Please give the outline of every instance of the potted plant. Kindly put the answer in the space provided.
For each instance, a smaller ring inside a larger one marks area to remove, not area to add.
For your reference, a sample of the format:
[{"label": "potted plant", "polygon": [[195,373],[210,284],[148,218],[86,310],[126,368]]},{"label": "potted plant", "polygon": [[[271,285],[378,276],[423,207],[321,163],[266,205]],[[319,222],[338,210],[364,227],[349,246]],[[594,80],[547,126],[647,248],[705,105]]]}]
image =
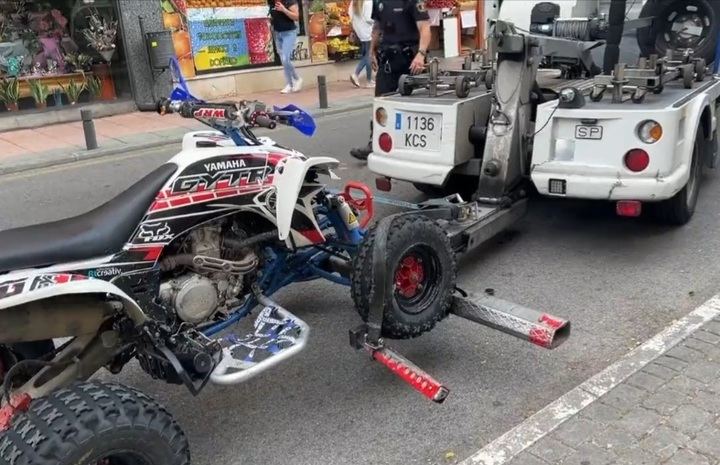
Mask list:
[{"label": "potted plant", "polygon": [[89,27],[83,30],[83,34],[89,45],[100,54],[107,63],[111,61],[116,49],[116,41],[118,29],[118,24],[116,20],[107,20],[96,12],[88,16]]},{"label": "potted plant", "polygon": [[89,45],[103,57],[105,63],[97,64],[92,67],[93,73],[101,79],[102,85],[101,98],[104,100],[112,100],[116,98],[115,90],[110,68],[110,62],[116,50],[116,42],[118,30],[118,24],[116,20],[107,20],[97,12],[88,17],[89,23],[89,27],[83,30],[83,34]]},{"label": "potted plant", "polygon": [[62,91],[66,94],[71,105],[75,105],[79,99],[80,95],[86,88],[86,84],[84,80],[78,85],[74,79],[70,80],[67,86],[60,85]]},{"label": "potted plant", "polygon": [[89,93],[91,99],[95,99],[99,98],[102,92],[102,83],[101,79],[96,76],[90,76],[85,82],[86,87]]},{"label": "potted plant", "polygon": [[47,98],[50,94],[48,86],[44,84],[38,79],[33,79],[28,81],[31,93],[36,105],[36,108],[41,109],[45,109],[47,106]]},{"label": "potted plant", "polygon": [[76,72],[85,72],[91,70],[92,58],[90,55],[80,52],[77,53],[71,52],[64,55],[64,59],[71,71]]},{"label": "potted plant", "polygon": [[0,98],[5,104],[8,111],[18,111],[18,101],[20,97],[18,78],[14,77],[12,79],[4,78],[0,84]]}]

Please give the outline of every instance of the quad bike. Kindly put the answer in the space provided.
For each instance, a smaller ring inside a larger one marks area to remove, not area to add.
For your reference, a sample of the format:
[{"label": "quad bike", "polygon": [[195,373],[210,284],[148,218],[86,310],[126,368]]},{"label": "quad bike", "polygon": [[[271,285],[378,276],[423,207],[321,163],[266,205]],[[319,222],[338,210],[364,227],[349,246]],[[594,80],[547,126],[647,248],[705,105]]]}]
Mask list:
[{"label": "quad bike", "polygon": [[[502,302],[471,303],[455,295],[456,253],[463,249],[463,239],[443,226],[470,220],[472,209],[451,200],[426,204],[368,227],[373,217],[373,195],[365,185],[350,182],[342,192],[334,192],[320,182],[339,162],[329,157],[309,158],[252,133],[252,129],[290,125],[310,136],[316,129],[311,117],[296,107],[270,110],[258,102],[207,103],[193,97],[183,84],[157,106],[160,113],[198,119],[216,130],[187,133],[180,153],[109,202],[85,214],[60,221],[0,232],[0,376],[3,386],[0,414],[0,465],[46,465],[178,465],[190,463],[189,445],[180,427],[160,404],[133,388],[87,380],[102,367],[115,374],[134,359],[152,378],[186,386],[194,396],[209,382],[228,385],[243,382],[301,351],[308,339],[309,325],[270,298],[274,292],[292,283],[321,278],[350,287],[357,310],[366,323],[350,332],[352,345],[363,349],[429,398],[442,402],[448,389],[385,345],[384,339],[416,337],[452,312],[548,347],[561,343],[569,330],[568,322],[518,306],[501,310]],[[256,319],[249,334],[234,334],[230,328],[257,308]]]}]

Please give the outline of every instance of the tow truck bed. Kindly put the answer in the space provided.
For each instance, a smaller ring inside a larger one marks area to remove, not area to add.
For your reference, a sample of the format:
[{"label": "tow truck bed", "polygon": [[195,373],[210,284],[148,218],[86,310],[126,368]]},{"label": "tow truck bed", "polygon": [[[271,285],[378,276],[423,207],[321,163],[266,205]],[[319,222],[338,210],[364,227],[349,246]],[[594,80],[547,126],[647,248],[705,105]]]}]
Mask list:
[{"label": "tow truck bed", "polygon": [[[614,103],[608,94],[599,103],[588,100],[583,108],[559,108],[557,100],[538,106],[537,127],[532,156],[531,178],[539,192],[544,195],[591,199],[659,201],[674,197],[688,182],[698,130],[704,131],[700,135],[708,147],[716,132],[716,107],[720,92],[720,79],[711,77],[689,89],[684,88],[681,81],[669,82],[661,94],[648,93],[643,103],[635,104],[627,96],[622,103]],[[648,121],[656,121],[663,129],[660,139],[653,143],[647,143],[640,139],[639,126]],[[631,169],[625,157],[633,150],[643,150],[648,156],[648,166]],[[713,145],[711,155],[717,150]]]}]

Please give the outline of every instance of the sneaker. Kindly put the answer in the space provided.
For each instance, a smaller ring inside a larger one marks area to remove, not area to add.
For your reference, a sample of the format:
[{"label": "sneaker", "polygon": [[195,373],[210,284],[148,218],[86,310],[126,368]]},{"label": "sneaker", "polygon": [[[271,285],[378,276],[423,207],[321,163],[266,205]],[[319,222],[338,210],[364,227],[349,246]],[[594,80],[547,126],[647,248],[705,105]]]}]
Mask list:
[{"label": "sneaker", "polygon": [[373,80],[369,80],[371,81],[368,81],[365,87],[368,88],[375,88],[376,84],[377,83]]},{"label": "sneaker", "polygon": [[369,155],[372,151],[371,147],[369,145],[364,147],[358,148],[354,148],[350,151],[350,155],[354,158],[364,161],[367,160]]},{"label": "sneaker", "polygon": [[282,95],[283,94],[288,94],[292,92],[293,91],[293,87],[289,85],[287,85],[280,91]]},{"label": "sneaker", "polygon": [[355,74],[353,72],[350,76],[350,80],[354,86],[359,88],[360,86],[360,84],[358,76]]},{"label": "sneaker", "polygon": [[294,81],[292,88],[292,92],[297,92],[301,91],[303,84],[303,79],[299,77],[298,79]]}]

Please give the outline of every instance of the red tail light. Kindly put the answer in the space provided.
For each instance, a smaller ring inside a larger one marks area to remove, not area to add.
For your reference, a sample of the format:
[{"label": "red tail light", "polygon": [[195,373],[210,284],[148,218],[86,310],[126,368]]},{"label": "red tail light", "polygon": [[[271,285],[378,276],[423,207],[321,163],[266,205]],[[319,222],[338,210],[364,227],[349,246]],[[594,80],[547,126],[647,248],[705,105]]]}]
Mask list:
[{"label": "red tail light", "polygon": [[636,172],[640,172],[644,170],[648,167],[650,161],[649,154],[645,151],[641,149],[633,149],[626,154],[624,158],[624,162],[627,168],[631,171]]},{"label": "red tail light", "polygon": [[618,201],[616,204],[616,212],[619,216],[628,217],[639,217],[642,212],[642,203],[639,201],[632,201],[626,200],[624,201]]},{"label": "red tail light", "polygon": [[384,152],[388,152],[392,151],[393,144],[392,137],[387,133],[383,133],[379,136],[379,140],[378,142],[380,147]]}]

